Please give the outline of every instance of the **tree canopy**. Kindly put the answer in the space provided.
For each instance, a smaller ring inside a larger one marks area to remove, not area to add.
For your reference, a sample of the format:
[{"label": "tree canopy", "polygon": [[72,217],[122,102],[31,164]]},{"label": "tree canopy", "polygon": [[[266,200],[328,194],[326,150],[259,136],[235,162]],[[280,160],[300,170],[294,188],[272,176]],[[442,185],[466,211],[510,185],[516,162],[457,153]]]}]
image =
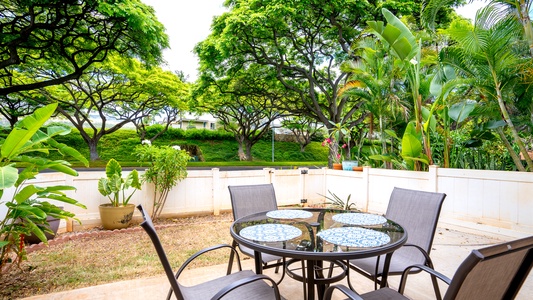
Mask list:
[{"label": "tree canopy", "polygon": [[129,123],[149,117],[154,118],[162,112],[166,114],[168,109],[182,110],[186,108],[185,96],[188,91],[188,87],[180,81],[176,74],[154,67],[147,69],[139,61],[132,59],[125,59],[114,55],[104,63],[97,63],[78,79],[68,81],[62,84],[42,89],[41,93],[50,101],[59,103],[58,111],[65,117],[77,128],[89,147],[91,160],[99,159],[97,148],[98,142],[102,136],[112,133]]},{"label": "tree canopy", "polygon": [[218,81],[205,79],[195,86],[191,107],[196,107],[196,110],[208,112],[218,118],[224,129],[234,134],[239,145],[238,154],[241,160],[252,160],[251,149],[270,129],[273,121],[280,117],[282,112],[278,107],[280,102],[290,98],[290,93],[276,79],[274,74],[261,65],[254,65],[247,69],[235,72],[232,77],[228,76]]},{"label": "tree canopy", "polygon": [[254,64],[262,65],[272,72],[285,89],[296,95],[278,103],[281,109],[308,116],[329,126],[330,120],[336,123],[349,120],[356,113],[359,103],[358,99],[337,97],[337,91],[345,77],[339,70],[340,64],[349,56],[351,43],[360,33],[360,26],[368,17],[373,8],[369,3],[361,1],[294,1],[289,3],[285,1],[235,0],[226,3],[231,10],[214,20],[210,36],[196,47],[195,51],[200,56],[200,65],[201,79],[220,80]]},{"label": "tree canopy", "polygon": [[[366,35],[365,30],[367,21],[381,19],[381,7],[388,7],[391,11],[406,15],[420,14],[422,3],[415,1],[373,1],[339,0],[326,1],[312,0],[285,1],[279,0],[232,0],[225,2],[230,11],[216,18],[212,25],[212,31],[208,38],[196,46],[195,51],[200,59],[200,79],[210,81],[223,80],[242,69],[246,69],[255,64],[262,65],[275,75],[278,81],[295,96],[278,103],[280,109],[311,118],[323,124],[331,131],[334,124],[342,123],[352,127],[362,122],[366,114],[361,108],[364,100],[360,97],[339,96],[339,91],[346,81],[346,74],[340,71],[340,67],[343,62],[354,57],[351,47],[357,40]],[[438,15],[439,21],[444,17]]]},{"label": "tree canopy", "polygon": [[58,84],[70,80],[79,78],[94,62],[103,62],[110,53],[117,53],[126,57],[135,57],[149,64],[157,64],[162,61],[162,49],[168,47],[168,39],[163,26],[155,17],[153,9],[138,0],[68,0],[64,1],[46,0],[35,1],[17,0],[4,0],[0,5],[0,98],[10,94]]}]

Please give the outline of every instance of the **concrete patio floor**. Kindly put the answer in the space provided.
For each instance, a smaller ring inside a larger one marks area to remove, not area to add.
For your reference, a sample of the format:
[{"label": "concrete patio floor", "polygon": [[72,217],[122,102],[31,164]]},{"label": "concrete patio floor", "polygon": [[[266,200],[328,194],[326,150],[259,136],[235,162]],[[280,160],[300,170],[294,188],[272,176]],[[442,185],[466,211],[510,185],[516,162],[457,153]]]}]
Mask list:
[{"label": "concrete patio floor", "polygon": [[[489,245],[527,236],[526,234],[512,231],[479,231],[448,224],[440,224],[437,230],[431,254],[435,267],[438,271],[451,278],[459,265],[473,249],[481,248]],[[25,298],[34,300],[91,299],[103,300],[118,299],[165,299],[169,286],[168,282],[165,276],[154,277],[118,282],[68,291]],[[429,277],[421,273],[414,275],[410,274],[405,295],[412,299],[434,299],[435,297]],[[183,283],[187,285],[201,282],[225,274],[226,265],[216,265],[218,266],[207,267],[189,270]],[[285,299],[303,299],[303,294],[302,284],[290,278],[285,278],[279,287],[282,295]],[[358,292],[362,293],[373,290],[373,283],[367,279],[351,272],[351,280]],[[533,274],[530,274],[516,299],[522,300],[533,299]],[[397,288],[399,280],[398,276],[391,276],[388,282],[392,288]],[[253,261],[246,258],[243,262],[243,269],[253,269]],[[279,274],[274,274],[273,270],[269,269],[264,272],[274,279],[279,279]],[[445,291],[446,286],[441,284],[441,290]],[[346,284],[346,278],[339,283]]]}]

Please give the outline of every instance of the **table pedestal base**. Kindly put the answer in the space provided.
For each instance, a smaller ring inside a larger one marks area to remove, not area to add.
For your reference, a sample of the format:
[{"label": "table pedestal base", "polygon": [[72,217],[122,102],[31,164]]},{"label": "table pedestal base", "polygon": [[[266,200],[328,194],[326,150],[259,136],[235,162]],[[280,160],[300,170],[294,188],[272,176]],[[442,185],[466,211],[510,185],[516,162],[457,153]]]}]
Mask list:
[{"label": "table pedestal base", "polygon": [[[288,276],[298,281],[303,282],[304,294],[304,299],[315,299],[315,292],[314,288],[316,284],[317,289],[318,299],[322,299],[327,285],[337,282],[345,278],[348,272],[348,267],[343,261],[322,261],[291,259],[286,262],[286,272]],[[333,270],[336,268],[341,268],[341,273],[333,275]],[[324,262],[330,263],[328,267],[324,267]],[[301,265],[296,266],[297,262]]]}]

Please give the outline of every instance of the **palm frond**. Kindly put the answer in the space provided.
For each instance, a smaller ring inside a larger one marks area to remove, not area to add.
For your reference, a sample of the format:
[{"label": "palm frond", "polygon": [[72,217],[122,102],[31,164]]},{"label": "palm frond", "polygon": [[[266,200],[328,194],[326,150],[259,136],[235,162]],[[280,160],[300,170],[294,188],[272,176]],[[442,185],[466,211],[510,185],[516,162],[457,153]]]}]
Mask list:
[{"label": "palm frond", "polygon": [[423,1],[421,13],[421,21],[423,26],[431,30],[431,31],[435,31],[435,23],[437,14],[443,7],[448,7],[456,1],[454,0],[431,0],[427,1]]},{"label": "palm frond", "polygon": [[346,91],[357,88],[361,88],[365,86],[364,83],[358,80],[354,80],[347,82],[343,87],[339,89],[338,94],[340,96],[344,94],[345,94]]}]

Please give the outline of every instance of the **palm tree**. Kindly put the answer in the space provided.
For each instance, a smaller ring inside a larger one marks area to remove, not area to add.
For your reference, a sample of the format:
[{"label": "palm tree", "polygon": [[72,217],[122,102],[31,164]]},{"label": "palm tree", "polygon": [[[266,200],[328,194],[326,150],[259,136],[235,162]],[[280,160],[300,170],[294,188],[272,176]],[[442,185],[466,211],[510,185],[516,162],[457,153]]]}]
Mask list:
[{"label": "palm tree", "polygon": [[488,4],[498,11],[499,15],[504,18],[511,16],[517,20],[522,26],[524,38],[528,42],[530,55],[533,57],[533,29],[530,18],[529,14],[533,1],[525,0],[493,0]]},{"label": "palm tree", "polygon": [[387,121],[395,119],[399,113],[408,121],[408,108],[401,100],[398,94],[400,87],[398,87],[398,82],[403,80],[399,69],[395,63],[395,58],[387,54],[382,44],[371,38],[367,38],[360,41],[354,51],[355,56],[359,59],[344,63],[342,67],[343,72],[348,73],[347,82],[343,88],[338,92],[345,96],[356,96],[365,100],[363,107],[370,112],[370,123],[369,138],[374,139],[373,128],[373,119],[377,118],[379,137],[382,149],[381,154],[387,154],[387,144],[384,131],[387,127]]},{"label": "palm tree", "polygon": [[[477,12],[474,28],[467,22],[458,22],[446,31],[456,43],[443,50],[444,63],[455,68],[459,75],[472,79],[474,88],[488,101],[497,101],[500,113],[510,132],[514,142],[526,160],[529,170],[533,170],[533,164],[521,139],[511,117],[510,111],[519,96],[515,92],[516,87],[526,84],[522,76],[522,72],[531,62],[529,57],[524,56],[524,51],[520,51],[520,41],[522,37],[521,25],[512,15],[502,16],[494,6],[489,5]],[[517,154],[510,143],[506,145],[510,154],[519,170],[525,170]]]}]

